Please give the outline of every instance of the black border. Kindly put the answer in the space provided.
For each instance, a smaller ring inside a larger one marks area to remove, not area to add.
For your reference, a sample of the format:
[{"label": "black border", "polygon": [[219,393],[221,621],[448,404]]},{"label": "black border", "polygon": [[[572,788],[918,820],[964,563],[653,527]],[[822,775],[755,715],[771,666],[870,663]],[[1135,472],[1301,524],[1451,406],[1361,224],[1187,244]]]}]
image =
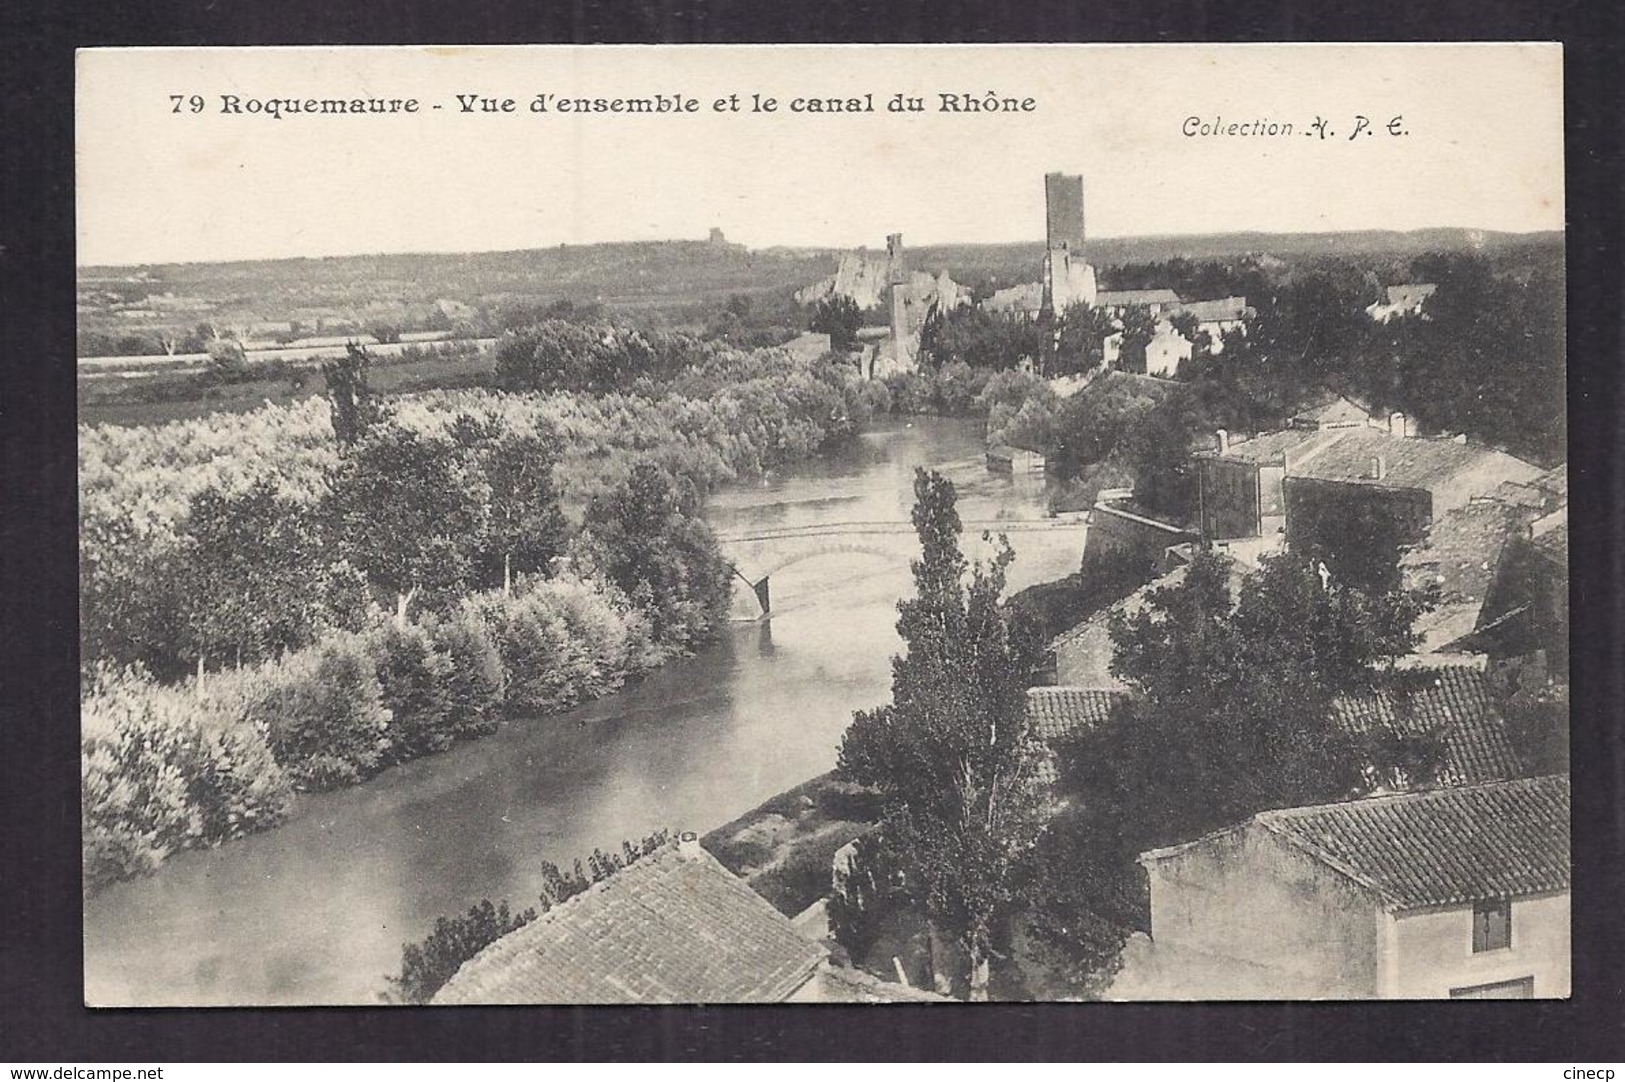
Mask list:
[{"label": "black border", "polygon": [[[764,14],[737,0],[581,0],[551,7],[513,1],[453,4],[398,0],[339,10],[314,1],[110,0],[97,4],[24,10],[7,4],[0,33],[7,143],[0,153],[0,344],[0,463],[5,495],[0,542],[0,610],[4,616],[0,743],[0,1062],[709,1059],[1364,1060],[1593,1062],[1620,1058],[1625,985],[1621,940],[1625,858],[1619,581],[1625,562],[1625,493],[1621,481],[1621,145],[1625,17],[1617,6],[1570,0],[1463,0],[1442,4],[1251,2],[1224,9],[1200,1],[1158,5],[949,0],[810,1]],[[72,136],[73,48],[85,45],[590,42],[998,41],[1296,41],[1559,40],[1565,42],[1574,664],[1574,994],[1566,1004],[1455,1004],[544,1009],[86,1010],[81,1006],[75,585]]]}]

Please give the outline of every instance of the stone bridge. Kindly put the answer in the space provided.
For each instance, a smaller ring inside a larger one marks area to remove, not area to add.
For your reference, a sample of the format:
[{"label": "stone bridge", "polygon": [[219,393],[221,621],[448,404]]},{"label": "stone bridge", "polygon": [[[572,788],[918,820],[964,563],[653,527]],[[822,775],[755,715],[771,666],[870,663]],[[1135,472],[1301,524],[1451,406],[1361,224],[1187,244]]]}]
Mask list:
[{"label": "stone bridge", "polygon": [[[742,618],[760,619],[771,615],[770,581],[773,574],[802,561],[829,554],[862,553],[905,564],[919,555],[919,542],[911,521],[853,521],[792,527],[758,528],[719,532],[716,538],[739,579],[755,593],[755,606],[735,604],[735,613]],[[1039,519],[962,520],[961,547],[968,560],[991,558],[996,548],[985,536],[1006,535],[1018,557],[1042,550],[1065,567],[1052,578],[1076,570],[1082,555],[1088,516],[1080,512]]]}]

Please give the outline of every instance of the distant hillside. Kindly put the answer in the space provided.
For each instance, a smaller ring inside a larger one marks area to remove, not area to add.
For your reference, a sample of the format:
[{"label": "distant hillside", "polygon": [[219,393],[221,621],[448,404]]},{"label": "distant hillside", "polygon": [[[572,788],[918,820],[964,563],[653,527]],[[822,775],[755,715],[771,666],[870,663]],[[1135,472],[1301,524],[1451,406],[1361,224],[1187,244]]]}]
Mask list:
[{"label": "distant hillside", "polygon": [[[1386,256],[1407,258],[1426,252],[1481,250],[1489,251],[1544,247],[1562,248],[1562,232],[1520,234],[1452,228],[1415,230],[1277,234],[1260,232],[1104,238],[1088,242],[1087,259],[1099,268],[1128,263],[1159,262],[1181,257],[1192,260],[1230,258],[1252,254],[1286,260],[1326,256]],[[907,250],[910,268],[934,273],[945,269],[960,281],[992,276],[1005,283],[1037,279],[1043,254],[1042,241],[1001,244],[973,245],[924,245]]]},{"label": "distant hillside", "polygon": [[680,298],[687,300],[800,286],[834,270],[836,259],[828,253],[784,250],[752,251],[738,245],[676,241],[589,245],[487,253],[412,253],[219,263],[172,264],[138,267],[81,267],[80,280],[117,279],[142,274],[148,291],[266,306],[360,304],[380,299],[426,303],[445,296],[476,306],[514,298],[560,298],[636,304]]},{"label": "distant hillside", "polygon": [[[122,267],[81,267],[80,272],[80,329],[109,333],[195,327],[199,322],[250,327],[294,320],[308,329],[330,327],[340,334],[381,321],[416,329],[427,307],[446,300],[489,313],[514,303],[601,302],[612,309],[675,311],[735,295],[789,295],[835,273],[843,249],[751,248],[702,240],[599,244],[485,253],[420,253]],[[1245,233],[1100,239],[1089,244],[1088,257],[1097,267],[1185,258],[1195,260],[1257,255],[1285,261],[1325,256],[1407,258],[1426,251],[1547,249],[1561,257],[1562,233],[1523,235],[1456,229],[1308,234]],[[959,283],[995,282],[1006,285],[1037,279],[1042,256],[1041,242],[987,245],[931,245],[906,250],[909,269],[934,274],[946,271]]]}]

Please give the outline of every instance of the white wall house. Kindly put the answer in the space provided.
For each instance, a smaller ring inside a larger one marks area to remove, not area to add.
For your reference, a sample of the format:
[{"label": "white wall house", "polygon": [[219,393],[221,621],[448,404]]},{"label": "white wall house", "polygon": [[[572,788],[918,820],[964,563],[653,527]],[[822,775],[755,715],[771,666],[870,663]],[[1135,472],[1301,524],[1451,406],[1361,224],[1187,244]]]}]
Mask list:
[{"label": "white wall house", "polygon": [[1123,999],[1565,998],[1570,994],[1569,783],[1564,775],[1432,790],[1260,813],[1243,824],[1195,841],[1142,854],[1151,890],[1151,934],[1132,944],[1111,996]]}]

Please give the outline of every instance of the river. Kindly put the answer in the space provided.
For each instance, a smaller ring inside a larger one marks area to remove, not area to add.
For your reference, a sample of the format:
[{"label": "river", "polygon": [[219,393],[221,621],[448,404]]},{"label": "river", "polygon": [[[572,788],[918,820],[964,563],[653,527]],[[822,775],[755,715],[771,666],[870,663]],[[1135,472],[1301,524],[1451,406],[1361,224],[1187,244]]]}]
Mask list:
[{"label": "river", "polygon": [[[561,864],[660,827],[704,833],[795,784],[830,769],[852,711],[882,703],[889,695],[890,657],[898,648],[895,603],[911,587],[905,562],[869,553],[831,553],[785,567],[772,576],[773,620],[737,626],[707,651],[663,669],[618,695],[560,715],[512,722],[492,736],[393,769],[365,784],[339,792],[303,796],[284,826],[210,850],[177,854],[152,876],[111,886],[86,902],[85,1000],[92,1005],[375,1004],[407,941],[422,939],[437,916],[458,913],[484,898],[533,903],[545,859]],[[933,466],[956,482],[963,519],[1031,518],[1043,513],[1042,483],[987,474],[978,422],[923,420],[885,424],[834,453],[756,485],[734,487],[712,498],[707,514],[718,530],[908,519],[915,465]],[[1018,558],[1010,576],[1012,589],[1075,571],[1080,552],[1052,543],[1026,553],[1015,538]]]}]

